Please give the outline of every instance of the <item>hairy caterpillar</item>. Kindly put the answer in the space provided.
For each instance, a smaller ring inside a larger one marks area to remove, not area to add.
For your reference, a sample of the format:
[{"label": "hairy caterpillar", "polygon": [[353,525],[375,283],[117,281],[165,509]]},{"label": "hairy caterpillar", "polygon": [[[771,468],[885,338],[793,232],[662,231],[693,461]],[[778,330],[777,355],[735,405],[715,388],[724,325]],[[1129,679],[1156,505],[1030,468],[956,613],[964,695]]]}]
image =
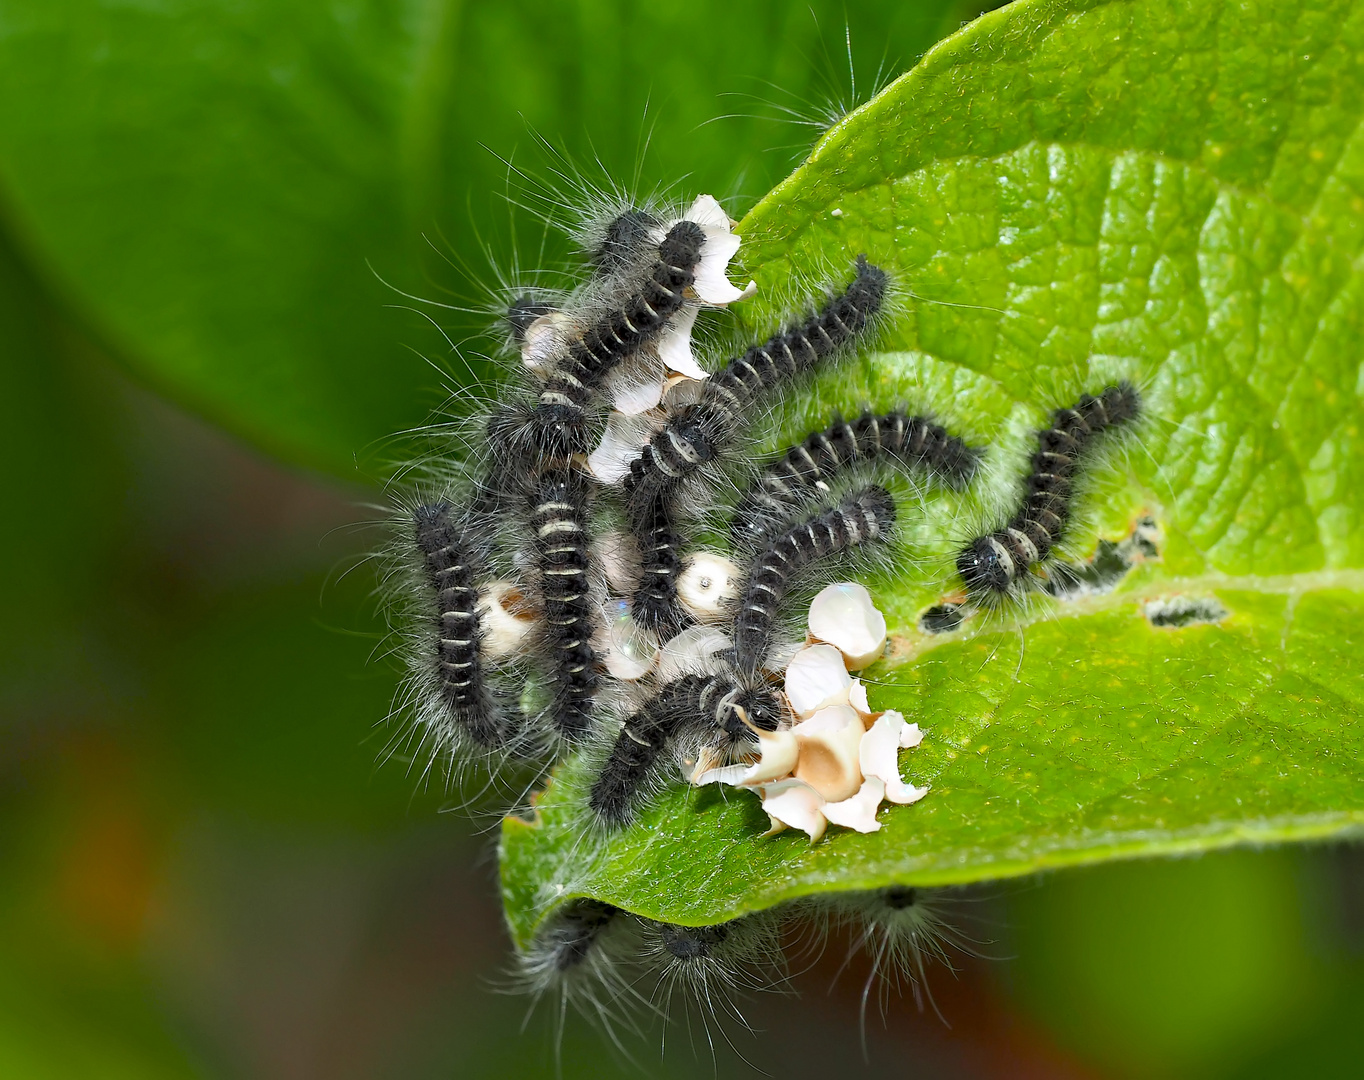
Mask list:
[{"label": "hairy caterpillar", "polygon": [[[566,354],[550,371],[528,423],[530,440],[542,457],[561,458],[588,452],[584,412],[612,368],[662,330],[668,319],[683,307],[685,289],[694,283],[694,268],[699,261],[706,236],[698,223],[684,220],[672,227],[658,246],[658,258],[645,277],[643,285],[619,309],[611,311],[584,332],[569,339]],[[613,240],[617,260],[621,241]]]},{"label": "hairy caterpillar", "polygon": [[734,631],[736,664],[741,672],[755,674],[766,659],[779,609],[794,579],[811,564],[828,559],[849,548],[888,536],[897,519],[894,501],[884,488],[871,484],[837,506],[794,527],[775,539],[756,557],[742,589]]},{"label": "hairy caterpillar", "polygon": [[424,561],[434,598],[435,660],[440,695],[454,723],[466,731],[476,743],[493,747],[505,738],[505,716],[487,686],[482,661],[484,632],[478,610],[479,596],[475,581],[478,569],[475,547],[451,519],[451,505],[442,502],[433,506],[421,505],[413,511],[414,541]]},{"label": "hairy caterpillar", "polygon": [[783,711],[774,691],[760,683],[753,688],[727,674],[709,675],[686,675],[668,684],[640,710],[627,719],[591,790],[589,805],[605,823],[620,825],[628,820],[639,790],[656,766],[666,747],[681,735],[702,737],[721,733],[733,741],[742,741],[755,731],[776,731]]},{"label": "hairy caterpillar", "polygon": [[1051,426],[1037,433],[1037,445],[1025,483],[1025,500],[1006,525],[969,543],[957,557],[957,568],[969,594],[978,599],[1007,593],[1032,567],[1044,561],[1063,536],[1070,517],[1070,507],[1081,465],[1103,435],[1136,419],[1141,411],[1140,395],[1130,382],[1123,381],[1105,388],[1097,396],[1085,394],[1072,406],[1053,411]]},{"label": "hairy caterpillar", "polygon": [[740,499],[733,515],[731,533],[737,544],[756,545],[770,540],[773,532],[802,504],[817,498],[835,476],[855,466],[888,458],[910,468],[921,468],[957,489],[965,487],[974,475],[980,453],[933,422],[899,409],[878,416],[867,410],[851,423],[837,416],[827,428],[813,432],[761,472]]}]

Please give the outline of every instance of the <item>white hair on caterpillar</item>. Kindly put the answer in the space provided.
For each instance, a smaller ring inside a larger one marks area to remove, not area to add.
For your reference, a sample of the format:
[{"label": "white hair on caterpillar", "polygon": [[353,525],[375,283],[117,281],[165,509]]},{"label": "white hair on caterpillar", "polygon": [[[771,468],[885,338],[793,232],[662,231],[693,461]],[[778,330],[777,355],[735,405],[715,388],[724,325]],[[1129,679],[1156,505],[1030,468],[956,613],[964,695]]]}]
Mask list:
[{"label": "white hair on caterpillar", "polygon": [[918,1009],[933,1001],[927,982],[928,969],[934,962],[954,971],[952,953],[975,955],[976,946],[949,917],[960,912],[965,893],[958,889],[891,885],[874,890],[828,893],[804,901],[807,917],[815,932],[814,949],[822,949],[827,931],[840,928],[850,936],[849,951],[840,971],[859,953],[865,953],[871,965],[861,996],[862,1023],[874,984],[879,986],[878,1001],[883,1011],[890,992],[901,992],[907,983]]},{"label": "white hair on caterpillar", "polygon": [[653,1003],[638,990],[643,933],[642,921],[604,902],[583,898],[560,909],[540,930],[528,947],[515,953],[510,975],[501,988],[506,992],[530,996],[527,1021],[542,1003],[548,1001],[556,1051],[561,1042],[567,1015],[571,1009],[598,1027],[623,1051],[618,1029],[638,1033],[640,1018],[653,1010]]},{"label": "white hair on caterpillar", "polygon": [[747,993],[785,989],[789,977],[783,939],[787,929],[788,909],[775,908],[709,926],[684,926],[645,920],[642,962],[652,983],[651,993],[654,1004],[665,1017],[674,1016],[674,1000],[680,997],[689,1023],[695,1009],[708,1042],[712,1040],[711,1026],[734,1022],[747,1029],[748,1024],[739,1006],[739,999]]}]

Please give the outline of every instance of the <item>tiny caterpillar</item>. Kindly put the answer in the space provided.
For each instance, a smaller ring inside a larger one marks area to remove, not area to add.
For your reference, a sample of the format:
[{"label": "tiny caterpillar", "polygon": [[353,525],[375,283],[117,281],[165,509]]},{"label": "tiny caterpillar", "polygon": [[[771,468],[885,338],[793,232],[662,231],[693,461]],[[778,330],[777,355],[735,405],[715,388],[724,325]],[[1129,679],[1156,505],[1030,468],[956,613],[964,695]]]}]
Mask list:
[{"label": "tiny caterpillar", "polygon": [[896,521],[895,501],[884,488],[870,484],[835,507],[794,526],[773,540],[753,561],[740,596],[734,632],[736,663],[740,670],[755,675],[767,657],[780,608],[796,576],[814,563],[826,560],[851,547],[888,537]]},{"label": "tiny caterpillar", "polygon": [[590,491],[582,475],[564,464],[545,467],[538,476],[531,503],[530,524],[534,538],[534,566],[542,602],[542,616],[552,656],[553,700],[549,716],[557,732],[570,740],[582,738],[591,728],[593,698],[598,682],[598,656],[591,643],[593,628],[593,602],[589,582],[591,563],[588,535]]},{"label": "tiny caterpillar", "polygon": [[1037,433],[1037,445],[1025,483],[1026,493],[1023,503],[1004,527],[972,541],[958,556],[957,567],[969,594],[978,599],[1006,593],[1033,567],[1046,559],[1065,533],[1080,466],[1106,432],[1133,422],[1141,413],[1140,395],[1131,383],[1124,381],[1104,388],[1098,396],[1085,394],[1072,406],[1053,411],[1051,426]]},{"label": "tiny caterpillar", "polygon": [[488,746],[498,745],[505,738],[505,723],[484,679],[483,642],[485,634],[478,611],[477,553],[466,535],[451,520],[451,505],[443,502],[433,506],[419,505],[413,512],[414,542],[424,561],[434,599],[434,614],[438,629],[435,645],[435,662],[440,695],[454,723],[466,731],[477,744]]},{"label": "tiny caterpillar", "polygon": [[671,742],[684,734],[703,739],[720,733],[734,742],[744,741],[753,730],[776,731],[784,710],[773,689],[760,683],[752,688],[730,674],[700,675],[686,675],[670,683],[625,722],[604,765],[592,787],[589,803],[593,811],[604,821],[615,826],[627,822],[639,790]]}]

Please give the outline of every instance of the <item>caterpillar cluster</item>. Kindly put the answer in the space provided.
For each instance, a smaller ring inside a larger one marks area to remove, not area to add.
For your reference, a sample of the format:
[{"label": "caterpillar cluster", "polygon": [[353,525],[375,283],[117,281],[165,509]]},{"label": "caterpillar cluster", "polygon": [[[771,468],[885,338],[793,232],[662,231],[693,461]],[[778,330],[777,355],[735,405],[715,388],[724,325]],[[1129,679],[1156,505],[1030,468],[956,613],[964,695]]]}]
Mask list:
[{"label": "caterpillar cluster", "polygon": [[864,1011],[872,989],[879,985],[882,997],[907,982],[916,1001],[922,1006],[927,967],[936,962],[952,969],[954,953],[974,953],[976,944],[959,930],[963,908],[974,899],[947,888],[927,889],[899,885],[801,900],[709,926],[681,926],[639,917],[602,901],[583,899],[564,904],[521,956],[516,988],[537,997],[557,997],[559,1016],[569,1006],[610,1028],[634,1023],[635,1014],[656,1011],[670,1017],[675,998],[680,996],[684,1007],[700,1006],[703,1022],[741,1016],[734,998],[745,993],[785,987],[790,983],[793,957],[805,968],[825,950],[831,930],[845,938],[850,956],[863,952],[871,962],[862,997]]},{"label": "caterpillar cluster", "polygon": [[[779,679],[796,597],[814,576],[830,576],[867,549],[893,550],[905,517],[922,509],[895,494],[909,480],[964,491],[974,479],[983,452],[900,402],[884,402],[849,420],[838,416],[768,461],[751,464],[755,420],[813,375],[868,347],[893,300],[892,278],[863,254],[849,259],[845,275],[787,325],[707,371],[692,358],[691,333],[699,310],[744,299],[725,271],[740,242],[716,200],[703,196],[683,213],[621,205],[590,228],[588,280],[567,292],[528,291],[511,297],[502,317],[519,376],[503,388],[468,440],[480,452],[440,461],[404,507],[395,544],[409,609],[407,707],[433,760],[528,768],[534,776],[581,747],[597,768],[583,800],[585,828],[606,832],[627,826],[682,758],[733,760],[753,751],[759,733],[779,731],[794,721]],[[1132,423],[1142,411],[1137,389],[1121,381],[1055,411],[1038,440],[1017,512],[964,546],[955,564],[970,603],[981,605],[1026,587],[1064,536],[1085,460],[1110,431]],[[584,971],[594,985],[613,985],[620,949],[664,959],[667,971],[739,979],[728,959],[738,941],[774,942],[769,923],[753,915],[737,926],[685,930],[651,923],[584,900],[563,913],[522,962],[535,986],[566,985]],[[893,889],[853,906],[884,915],[865,932],[883,943],[885,958],[919,964],[904,935],[882,930],[920,924],[895,914]],[[724,550],[701,548],[696,537],[737,491],[721,533]]]}]

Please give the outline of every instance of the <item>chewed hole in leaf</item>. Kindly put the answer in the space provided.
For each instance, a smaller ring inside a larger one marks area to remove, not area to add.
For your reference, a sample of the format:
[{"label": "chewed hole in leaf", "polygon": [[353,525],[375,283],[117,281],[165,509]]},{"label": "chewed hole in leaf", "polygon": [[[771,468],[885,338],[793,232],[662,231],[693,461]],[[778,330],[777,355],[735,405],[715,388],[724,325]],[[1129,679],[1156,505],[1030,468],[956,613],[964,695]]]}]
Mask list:
[{"label": "chewed hole in leaf", "polygon": [[1219,623],[1231,613],[1216,597],[1197,597],[1175,596],[1150,600],[1144,603],[1143,612],[1151,626],[1159,628],[1176,629],[1198,624]]},{"label": "chewed hole in leaf", "polygon": [[1159,558],[1160,529],[1154,517],[1144,515],[1135,522],[1131,533],[1120,541],[1100,540],[1093,556],[1083,564],[1058,563],[1049,568],[1044,591],[1059,599],[1073,599],[1081,596],[1106,593],[1114,590],[1136,563]]},{"label": "chewed hole in leaf", "polygon": [[927,634],[944,634],[953,632],[960,628],[965,618],[964,606],[959,603],[944,603],[932,607],[924,611],[919,617],[918,624],[921,631]]}]

